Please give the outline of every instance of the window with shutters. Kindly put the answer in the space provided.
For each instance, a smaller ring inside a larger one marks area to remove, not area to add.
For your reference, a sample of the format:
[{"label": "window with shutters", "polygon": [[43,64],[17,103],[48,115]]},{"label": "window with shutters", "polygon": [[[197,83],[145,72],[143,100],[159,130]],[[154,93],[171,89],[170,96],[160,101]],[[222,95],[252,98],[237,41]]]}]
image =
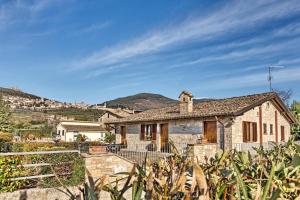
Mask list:
[{"label": "window with shutters", "polygon": [[155,140],[156,140],[157,126],[157,124],[142,124],[141,127],[140,140],[148,141]]},{"label": "window with shutters", "polygon": [[257,123],[255,122],[249,122],[243,121],[242,125],[243,127],[243,142],[257,142]]},{"label": "window with shutters", "polygon": [[273,124],[270,124],[270,135],[273,135]]},{"label": "window with shutters", "polygon": [[263,132],[266,136],[267,134],[267,124],[265,122],[263,125]]}]

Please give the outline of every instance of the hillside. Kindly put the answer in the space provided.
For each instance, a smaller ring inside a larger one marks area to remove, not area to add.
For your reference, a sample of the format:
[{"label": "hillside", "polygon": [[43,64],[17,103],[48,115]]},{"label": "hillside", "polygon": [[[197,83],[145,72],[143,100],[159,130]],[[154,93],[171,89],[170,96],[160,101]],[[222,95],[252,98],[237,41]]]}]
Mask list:
[{"label": "hillside", "polygon": [[15,96],[24,98],[33,99],[41,99],[41,97],[31,94],[23,92],[22,91],[13,89],[0,87],[0,94],[4,95]]},{"label": "hillside", "polygon": [[141,111],[158,108],[166,107],[176,105],[177,101],[173,99],[157,94],[147,93],[146,93],[140,93],[135,95],[119,98],[112,100],[106,102],[106,106],[114,108],[119,107],[123,107]]}]

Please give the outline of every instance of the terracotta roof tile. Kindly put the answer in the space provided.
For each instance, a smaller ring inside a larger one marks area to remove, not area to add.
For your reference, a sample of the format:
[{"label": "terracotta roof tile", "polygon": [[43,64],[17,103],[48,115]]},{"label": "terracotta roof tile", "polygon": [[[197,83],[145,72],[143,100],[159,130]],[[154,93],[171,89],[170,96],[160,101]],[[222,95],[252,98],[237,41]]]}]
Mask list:
[{"label": "terracotta roof tile", "polygon": [[79,131],[77,132],[84,131],[98,131],[103,132],[107,131],[106,129],[101,126],[84,125],[83,125],[61,125],[68,131]]},{"label": "terracotta roof tile", "polygon": [[221,99],[202,101],[204,102],[194,103],[193,113],[179,114],[179,106],[176,106],[158,109],[149,110],[120,119],[109,122],[110,123],[135,122],[142,121],[154,121],[172,119],[174,119],[200,117],[218,116],[235,115],[239,113],[239,112],[243,112],[247,108],[256,106],[256,104],[261,103],[266,100],[273,98],[278,95],[272,92],[267,93],[257,94],[251,95]]}]

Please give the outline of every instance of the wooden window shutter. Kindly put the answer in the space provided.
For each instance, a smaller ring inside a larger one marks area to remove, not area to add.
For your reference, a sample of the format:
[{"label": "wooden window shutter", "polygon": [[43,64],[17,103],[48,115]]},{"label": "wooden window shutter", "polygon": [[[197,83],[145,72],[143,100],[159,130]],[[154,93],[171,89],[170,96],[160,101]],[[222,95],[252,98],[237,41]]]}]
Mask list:
[{"label": "wooden window shutter", "polygon": [[252,123],[253,133],[253,142],[257,142],[257,123]]},{"label": "wooden window shutter", "polygon": [[140,140],[144,140],[145,136],[145,125],[141,125],[140,139]]},{"label": "wooden window shutter", "polygon": [[153,131],[152,132],[152,140],[155,141],[156,140],[157,128],[157,124],[153,124],[152,127]]},{"label": "wooden window shutter", "polygon": [[281,126],[281,141],[285,141],[285,127],[283,126]]},{"label": "wooden window shutter", "polygon": [[242,123],[243,129],[243,142],[247,142],[247,122],[243,121]]}]

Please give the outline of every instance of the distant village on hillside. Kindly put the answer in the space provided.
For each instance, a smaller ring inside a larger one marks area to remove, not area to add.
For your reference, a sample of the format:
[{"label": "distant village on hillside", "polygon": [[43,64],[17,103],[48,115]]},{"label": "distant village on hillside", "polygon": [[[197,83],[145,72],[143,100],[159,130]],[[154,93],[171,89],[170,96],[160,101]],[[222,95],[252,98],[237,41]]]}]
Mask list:
[{"label": "distant village on hillside", "polygon": [[3,93],[2,96],[3,100],[9,105],[11,109],[23,109],[35,111],[41,111],[49,109],[73,108],[84,109],[102,109],[106,107],[105,102],[104,104],[100,104],[92,105],[82,102],[69,103],[65,102],[58,102],[60,101],[45,98],[39,97],[32,95],[15,95],[21,93],[26,94],[18,88],[17,87],[13,87],[9,90],[14,91],[17,93]]}]

